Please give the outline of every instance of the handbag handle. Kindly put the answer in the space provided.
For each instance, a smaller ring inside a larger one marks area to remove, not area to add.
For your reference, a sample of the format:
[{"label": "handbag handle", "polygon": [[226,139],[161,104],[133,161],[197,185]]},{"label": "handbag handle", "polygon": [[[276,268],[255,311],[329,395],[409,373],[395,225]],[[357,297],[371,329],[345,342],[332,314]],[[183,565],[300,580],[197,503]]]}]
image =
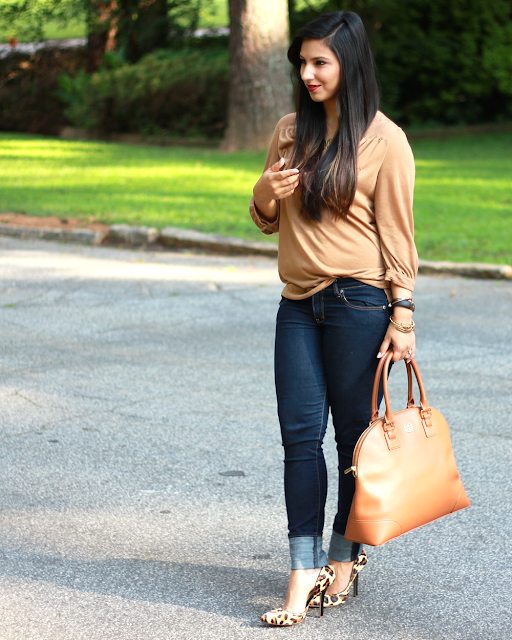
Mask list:
[{"label": "handbag handle", "polygon": [[[393,351],[388,351],[379,361],[375,377],[372,395],[372,409],[371,422],[379,418],[379,410],[377,405],[379,384],[386,357],[390,352],[392,357]],[[415,403],[413,391],[412,369],[410,363],[406,362],[408,381],[408,397],[407,408],[411,408],[415,406]],[[386,382],[387,380],[387,374],[386,377]],[[389,365],[388,370],[389,372]]]},{"label": "handbag handle", "polygon": [[[377,403],[379,383],[382,375],[384,398],[386,407],[385,412],[385,419],[383,423],[383,428],[388,446],[391,450],[400,446],[395,429],[389,396],[388,377],[390,364],[393,356],[393,351],[389,350],[381,359],[375,375],[372,397],[372,422],[378,419],[379,415]],[[425,390],[419,369],[414,359],[411,359],[410,364],[406,363],[408,374],[409,391],[408,408],[411,408],[410,404],[412,397],[412,372],[414,372],[420,392],[420,411],[421,421],[427,438],[437,435],[437,431],[433,423],[432,416],[432,412],[428,404]]]}]

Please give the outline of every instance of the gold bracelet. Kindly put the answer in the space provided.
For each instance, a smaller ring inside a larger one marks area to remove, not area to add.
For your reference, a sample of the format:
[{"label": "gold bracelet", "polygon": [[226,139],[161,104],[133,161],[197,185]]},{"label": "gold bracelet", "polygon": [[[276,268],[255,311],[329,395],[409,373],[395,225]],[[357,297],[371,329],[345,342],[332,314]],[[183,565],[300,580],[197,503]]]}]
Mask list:
[{"label": "gold bracelet", "polygon": [[392,316],[389,319],[392,324],[397,328],[397,330],[403,333],[409,333],[415,330],[415,325],[414,320],[413,322],[412,320],[410,325],[408,325],[401,323],[395,321]]}]

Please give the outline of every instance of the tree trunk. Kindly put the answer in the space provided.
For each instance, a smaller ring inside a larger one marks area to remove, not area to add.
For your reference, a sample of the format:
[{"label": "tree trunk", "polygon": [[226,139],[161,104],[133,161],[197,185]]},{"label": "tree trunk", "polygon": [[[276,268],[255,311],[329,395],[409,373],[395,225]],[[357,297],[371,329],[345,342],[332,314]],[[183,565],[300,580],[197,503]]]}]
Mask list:
[{"label": "tree trunk", "polygon": [[119,0],[122,8],[122,19],[120,23],[119,45],[124,48],[127,60],[133,63],[137,61],[146,54],[158,48],[165,48],[167,44],[169,28],[168,9],[168,0]]},{"label": "tree trunk", "polygon": [[91,0],[88,17],[88,35],[87,42],[88,64],[88,71],[93,72],[97,70],[101,63],[105,52],[117,49],[118,21],[118,7],[117,0]]},{"label": "tree trunk", "polygon": [[87,48],[89,57],[88,71],[92,72],[97,70],[101,63],[105,53],[122,49],[127,60],[133,63],[140,59],[145,54],[158,48],[164,48],[167,44],[169,28],[168,7],[168,0],[90,0],[89,7],[88,24],[89,28]]},{"label": "tree trunk", "polygon": [[263,150],[267,148],[277,121],[284,115],[292,111],[290,67],[285,54],[289,44],[288,0],[229,0],[230,26],[231,76],[227,131],[221,148],[225,151],[248,150]]}]

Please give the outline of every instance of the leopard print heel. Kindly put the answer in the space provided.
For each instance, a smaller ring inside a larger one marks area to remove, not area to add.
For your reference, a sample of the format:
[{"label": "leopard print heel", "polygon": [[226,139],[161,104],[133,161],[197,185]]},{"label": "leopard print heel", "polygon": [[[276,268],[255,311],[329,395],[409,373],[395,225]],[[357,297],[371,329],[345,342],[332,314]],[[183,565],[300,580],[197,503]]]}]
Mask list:
[{"label": "leopard print heel", "polygon": [[[298,624],[303,621],[314,598],[318,598],[319,602],[323,603],[325,591],[334,581],[335,577],[335,573],[334,569],[331,565],[327,565],[321,568],[314,587],[308,595],[308,597],[305,610],[301,613],[295,613],[287,611],[282,608],[272,610],[263,614],[260,619],[264,623],[275,626],[290,626]],[[319,617],[323,617],[323,607],[321,603]]]},{"label": "leopard print heel", "polygon": [[[359,573],[367,563],[368,559],[364,548],[356,560],[353,565],[349,581],[344,590],[336,594],[325,594],[323,597],[323,607],[339,606],[347,601],[351,587],[354,585],[353,596],[357,598],[358,592],[358,579]],[[320,594],[311,601],[310,606],[314,608],[321,606]]]}]

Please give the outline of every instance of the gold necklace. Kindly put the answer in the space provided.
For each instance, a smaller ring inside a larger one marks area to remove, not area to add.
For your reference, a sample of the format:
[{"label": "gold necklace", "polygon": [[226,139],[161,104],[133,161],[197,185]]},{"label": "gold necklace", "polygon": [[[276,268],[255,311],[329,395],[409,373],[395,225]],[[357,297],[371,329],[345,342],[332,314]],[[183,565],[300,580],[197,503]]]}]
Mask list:
[{"label": "gold necklace", "polygon": [[326,140],[325,141],[325,150],[327,150],[331,144],[333,140],[333,138],[331,138]]}]

